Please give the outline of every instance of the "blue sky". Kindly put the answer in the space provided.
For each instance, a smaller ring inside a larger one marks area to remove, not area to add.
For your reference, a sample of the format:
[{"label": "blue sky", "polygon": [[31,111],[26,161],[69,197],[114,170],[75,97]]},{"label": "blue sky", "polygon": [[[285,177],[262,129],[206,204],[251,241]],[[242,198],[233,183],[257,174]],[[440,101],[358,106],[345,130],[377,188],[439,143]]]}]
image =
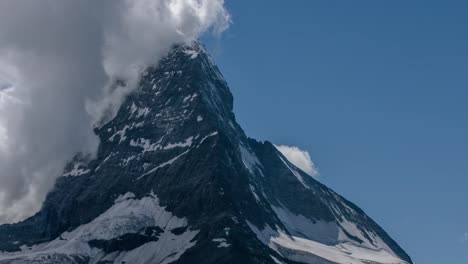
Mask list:
[{"label": "blue sky", "polygon": [[362,208],[396,239],[418,264],[468,264],[468,229],[468,177],[466,169],[468,156],[468,1],[302,1],[227,1],[234,24],[220,40],[207,42],[226,78],[235,97],[235,110],[239,122],[250,136],[280,144],[292,145],[308,150],[321,173],[320,180]]}]

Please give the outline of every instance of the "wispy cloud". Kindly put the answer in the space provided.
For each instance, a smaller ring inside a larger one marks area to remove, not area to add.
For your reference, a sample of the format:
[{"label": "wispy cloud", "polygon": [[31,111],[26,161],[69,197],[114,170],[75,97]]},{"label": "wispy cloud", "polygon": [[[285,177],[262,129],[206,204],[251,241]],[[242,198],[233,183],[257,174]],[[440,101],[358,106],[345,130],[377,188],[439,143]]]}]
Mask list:
[{"label": "wispy cloud", "polygon": [[467,243],[468,241],[468,232],[465,232],[462,237],[461,239],[461,243]]},{"label": "wispy cloud", "polygon": [[289,161],[302,170],[311,176],[317,178],[319,174],[318,170],[312,160],[310,155],[308,151],[299,149],[299,148],[294,146],[278,145],[274,145]]}]

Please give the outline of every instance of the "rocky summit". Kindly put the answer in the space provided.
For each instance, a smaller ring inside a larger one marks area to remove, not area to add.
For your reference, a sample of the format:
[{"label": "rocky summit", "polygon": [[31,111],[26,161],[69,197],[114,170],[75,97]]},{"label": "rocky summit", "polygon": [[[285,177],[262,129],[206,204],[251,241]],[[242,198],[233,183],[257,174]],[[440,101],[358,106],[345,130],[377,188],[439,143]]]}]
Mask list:
[{"label": "rocky summit", "polygon": [[183,263],[301,263],[332,264],[411,264],[411,259],[391,237],[359,208],[296,167],[269,142],[259,142],[246,136],[233,115],[233,98],[223,77],[211,58],[199,43],[177,46],[156,66],[148,68],[143,74],[138,88],[127,97],[115,117],[94,130],[101,142],[96,157],[91,159],[77,154],[66,167],[38,213],[22,222],[0,226],[0,263],[77,264],[93,263],[144,264]]}]

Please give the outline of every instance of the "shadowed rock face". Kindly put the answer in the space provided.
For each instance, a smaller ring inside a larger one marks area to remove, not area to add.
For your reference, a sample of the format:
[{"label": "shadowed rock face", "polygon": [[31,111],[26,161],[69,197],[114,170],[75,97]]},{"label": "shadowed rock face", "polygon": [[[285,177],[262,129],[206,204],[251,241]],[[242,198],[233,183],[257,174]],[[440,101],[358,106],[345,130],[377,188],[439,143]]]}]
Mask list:
[{"label": "shadowed rock face", "polygon": [[401,264],[412,263],[407,254],[371,219],[360,209],[295,167],[269,142],[260,142],[247,138],[235,119],[233,112],[233,99],[228,87],[218,69],[200,45],[196,42],[190,46],[178,46],[156,67],[151,67],[144,73],[139,88],[127,98],[114,119],[95,130],[101,141],[97,157],[91,161],[78,155],[66,166],[63,177],[58,179],[54,189],[48,196],[40,212],[21,223],[0,226],[0,263],[326,263]]}]

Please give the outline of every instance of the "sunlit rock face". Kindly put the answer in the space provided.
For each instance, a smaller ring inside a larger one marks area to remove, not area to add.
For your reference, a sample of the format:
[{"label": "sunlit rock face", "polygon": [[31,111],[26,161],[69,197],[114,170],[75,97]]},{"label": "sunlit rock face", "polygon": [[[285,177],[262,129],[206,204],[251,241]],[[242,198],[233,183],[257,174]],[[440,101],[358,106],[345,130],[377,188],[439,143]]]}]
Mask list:
[{"label": "sunlit rock face", "polygon": [[97,157],[92,159],[78,155],[72,159],[48,196],[40,212],[21,223],[0,226],[0,263],[225,263],[403,264],[412,263],[407,254],[372,220],[363,211],[305,173],[291,163],[269,142],[259,142],[248,138],[236,121],[233,112],[233,99],[228,87],[217,67],[200,44],[195,43],[189,46],[177,46],[155,67],[150,67],[143,75],[139,88],[128,96],[115,117],[95,130],[101,141]]}]

